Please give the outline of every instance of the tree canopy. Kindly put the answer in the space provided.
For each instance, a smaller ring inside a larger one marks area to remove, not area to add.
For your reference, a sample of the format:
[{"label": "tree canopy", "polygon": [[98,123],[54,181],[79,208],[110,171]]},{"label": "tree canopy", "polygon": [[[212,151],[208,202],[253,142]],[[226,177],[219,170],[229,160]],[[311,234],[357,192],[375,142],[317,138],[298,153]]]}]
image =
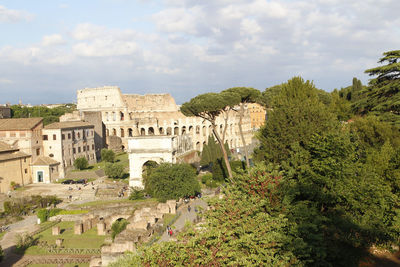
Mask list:
[{"label": "tree canopy", "polygon": [[194,168],[188,164],[174,164],[164,163],[153,169],[151,173],[147,179],[146,185],[146,191],[153,196],[159,200],[164,202],[170,199],[178,199],[186,196],[190,196],[194,195],[200,191],[200,186],[196,178],[196,172]]}]

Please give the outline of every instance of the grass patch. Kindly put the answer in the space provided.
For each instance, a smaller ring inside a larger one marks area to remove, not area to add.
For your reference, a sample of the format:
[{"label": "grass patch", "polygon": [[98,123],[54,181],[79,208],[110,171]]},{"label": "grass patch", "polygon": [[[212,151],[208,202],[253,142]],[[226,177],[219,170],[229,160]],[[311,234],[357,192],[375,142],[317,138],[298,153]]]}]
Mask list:
[{"label": "grass patch", "polygon": [[[55,244],[55,240],[59,238],[64,239],[63,243],[63,247],[68,248],[100,248],[103,243],[106,236],[97,236],[97,228],[95,227],[85,232],[81,235],[74,235],[74,226],[75,222],[61,222],[56,226],[60,226],[61,234],[57,236],[52,236],[52,228],[48,229],[33,237],[39,241],[46,241],[50,245]],[[25,252],[25,254],[30,255],[39,255],[50,254],[43,248],[36,245],[28,248]]]},{"label": "grass patch", "polygon": [[150,199],[140,200],[118,199],[112,200],[102,200],[89,202],[77,205],[73,205],[78,208],[87,207],[93,207],[102,206],[110,204],[116,204],[129,203],[134,204],[140,206],[145,206],[150,204],[154,204],[158,203],[156,199],[154,198],[148,198]]},{"label": "grass patch", "polygon": [[88,210],[62,210],[58,213],[56,214],[59,215],[70,215],[85,214],[89,212]]},{"label": "grass patch", "polygon": [[[125,153],[120,153],[116,155],[114,164],[115,163],[121,163],[127,171],[128,169],[129,171],[129,159],[128,154],[124,152]],[[87,171],[94,171],[100,169],[105,169],[105,165],[106,163],[105,161],[101,161],[97,163],[89,166]]]},{"label": "grass patch", "polygon": [[163,220],[163,227],[165,228],[173,219],[176,215],[177,214],[165,214]]}]

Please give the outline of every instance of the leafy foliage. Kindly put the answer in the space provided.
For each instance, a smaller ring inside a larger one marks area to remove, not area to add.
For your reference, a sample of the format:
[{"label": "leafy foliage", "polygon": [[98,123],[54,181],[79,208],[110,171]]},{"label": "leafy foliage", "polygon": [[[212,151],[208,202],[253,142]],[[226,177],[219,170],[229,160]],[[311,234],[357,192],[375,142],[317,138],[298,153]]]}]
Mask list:
[{"label": "leafy foliage", "polygon": [[296,142],[302,142],[306,141],[315,133],[320,133],[332,127],[336,121],[332,113],[330,113],[328,107],[321,102],[318,96],[317,90],[311,82],[304,81],[301,77],[296,77],[289,80],[286,84],[282,84],[279,95],[273,98],[274,111],[269,112],[268,120],[260,130],[258,137],[261,143],[260,147],[256,152],[256,159],[261,160],[270,160],[278,163],[283,160],[287,159],[290,153],[292,144]]},{"label": "leafy foliage", "polygon": [[152,172],[148,179],[148,183],[146,185],[146,191],[151,195],[156,198],[160,201],[164,202],[170,199],[178,199],[182,197],[195,195],[196,193],[200,192],[200,186],[196,178],[196,173],[195,169],[188,164],[175,164],[163,163]]},{"label": "leafy foliage", "polygon": [[115,239],[116,235],[117,235],[126,229],[126,227],[129,223],[126,219],[122,219],[114,222],[111,227],[111,236],[113,240]]},{"label": "leafy foliage", "polygon": [[22,253],[28,248],[31,246],[32,246],[36,243],[35,242],[34,238],[30,235],[26,233],[21,233],[23,234],[17,234],[16,237],[16,248],[17,252]]},{"label": "leafy foliage", "polygon": [[230,184],[224,193],[225,197],[221,199],[214,199],[210,205],[214,208],[206,214],[206,220],[201,229],[189,227],[186,232],[179,236],[177,242],[168,242],[154,245],[150,247],[143,247],[136,257],[130,257],[130,262],[139,266],[290,266],[302,266],[290,250],[295,245],[302,243],[289,234],[292,228],[285,215],[281,212],[278,189],[282,177],[280,173],[271,167],[259,166],[251,171],[250,178],[247,174],[235,177],[235,185]]},{"label": "leafy foliage", "polygon": [[124,167],[122,164],[118,163],[111,163],[107,162],[105,166],[105,173],[108,177],[113,178],[123,178],[125,172],[124,171]]},{"label": "leafy foliage", "polygon": [[62,106],[53,108],[49,108],[42,106],[27,107],[23,107],[19,105],[11,105],[11,114],[12,118],[20,118],[39,117],[43,117],[43,124],[46,125],[59,121],[59,117],[66,113],[70,113],[76,109],[76,105],[72,104],[67,104]]},{"label": "leafy foliage", "polygon": [[131,193],[129,197],[129,200],[139,200],[144,199],[144,195],[145,191],[139,188],[131,188]]},{"label": "leafy foliage", "polygon": [[111,162],[111,163],[115,161],[115,152],[112,150],[107,149],[103,148],[101,151],[101,159],[106,162]]},{"label": "leafy foliage", "polygon": [[74,167],[77,169],[82,170],[87,168],[88,166],[88,160],[84,157],[78,157],[80,158],[76,158],[74,162]]},{"label": "leafy foliage", "polygon": [[382,120],[389,122],[398,126],[400,125],[400,67],[400,50],[393,51],[390,51],[383,53],[383,57],[377,63],[386,63],[386,65],[381,66],[366,70],[365,72],[372,76],[377,76],[370,80],[368,88],[362,92],[358,101],[354,104],[354,108],[358,113],[363,114],[370,113],[374,115],[378,115]]},{"label": "leafy foliage", "polygon": [[[203,149],[201,153],[201,158],[200,163],[203,167],[209,165],[214,162],[218,159],[223,159],[223,153],[220,147],[215,140],[213,136],[209,136],[207,144],[203,146]],[[224,145],[228,155],[229,156],[231,155],[228,143],[225,143]]]}]

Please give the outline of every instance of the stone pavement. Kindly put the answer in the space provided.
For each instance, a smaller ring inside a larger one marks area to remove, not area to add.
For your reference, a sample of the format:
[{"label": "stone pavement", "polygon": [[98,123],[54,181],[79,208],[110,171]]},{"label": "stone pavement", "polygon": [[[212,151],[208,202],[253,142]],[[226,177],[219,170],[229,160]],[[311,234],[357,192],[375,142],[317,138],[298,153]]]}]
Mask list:
[{"label": "stone pavement", "polygon": [[[173,240],[175,237],[177,232],[181,232],[184,227],[187,220],[188,221],[192,222],[197,218],[197,214],[195,211],[195,207],[196,207],[198,211],[200,206],[203,210],[206,210],[208,205],[207,204],[203,199],[194,199],[196,200],[192,200],[187,204],[182,205],[182,206],[177,210],[181,212],[181,214],[177,221],[172,225],[173,235],[172,237],[169,236],[165,230],[163,234],[161,237],[158,242],[161,242]],[[189,213],[188,208],[189,204],[191,208],[190,212]]]}]

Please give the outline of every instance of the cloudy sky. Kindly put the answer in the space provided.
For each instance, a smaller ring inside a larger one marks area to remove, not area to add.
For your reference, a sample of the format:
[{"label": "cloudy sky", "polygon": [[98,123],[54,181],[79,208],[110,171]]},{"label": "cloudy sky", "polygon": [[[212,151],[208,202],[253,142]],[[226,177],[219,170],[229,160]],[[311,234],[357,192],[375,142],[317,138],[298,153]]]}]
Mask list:
[{"label": "cloudy sky", "polygon": [[179,104],[201,93],[217,91],[236,86],[250,86],[262,90],[273,85],[282,83],[299,74],[306,79],[313,80],[317,87],[329,91],[349,85],[353,77],[359,77],[365,84],[369,78],[363,70],[375,66],[384,51],[400,49],[400,0],[394,0],[69,0],[59,1],[55,0],[0,0],[0,103],[16,103],[20,100],[26,104],[76,102],[76,90],[88,87],[111,85],[119,86],[123,93],[171,93]]}]

